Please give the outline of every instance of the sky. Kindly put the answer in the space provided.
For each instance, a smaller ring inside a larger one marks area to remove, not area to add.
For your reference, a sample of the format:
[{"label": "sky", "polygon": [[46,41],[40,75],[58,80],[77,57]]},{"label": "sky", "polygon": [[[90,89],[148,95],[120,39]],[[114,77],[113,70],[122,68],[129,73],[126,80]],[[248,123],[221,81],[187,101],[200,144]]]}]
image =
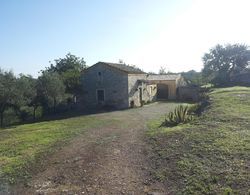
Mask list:
[{"label": "sky", "polygon": [[112,62],[116,63],[121,59],[127,64],[135,65],[147,72],[158,72],[161,66],[167,71],[176,72],[187,71],[193,69],[199,72],[202,68],[202,56],[217,44],[238,43],[250,45],[250,35],[249,14],[250,0],[244,0],[52,0],[0,0],[0,69],[11,70],[15,73],[31,74],[35,77],[39,76],[39,71],[44,69],[55,59],[62,58],[69,52],[84,59],[89,66],[99,61]]}]

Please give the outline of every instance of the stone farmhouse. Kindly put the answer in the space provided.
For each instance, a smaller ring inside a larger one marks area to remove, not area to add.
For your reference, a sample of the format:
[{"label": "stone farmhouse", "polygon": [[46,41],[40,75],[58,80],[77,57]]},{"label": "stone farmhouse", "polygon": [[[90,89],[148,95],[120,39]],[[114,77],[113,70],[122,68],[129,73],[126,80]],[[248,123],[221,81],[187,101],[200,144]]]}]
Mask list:
[{"label": "stone farmhouse", "polygon": [[123,64],[111,63],[103,62],[99,62],[83,71],[82,76],[82,82],[84,91],[83,96],[83,105],[87,107],[96,107],[109,106],[113,108],[120,109],[132,107],[138,107],[143,105],[143,104],[157,100],[172,100],[177,99],[178,95],[178,87],[187,85],[184,79],[180,74],[155,75],[151,75],[144,72],[137,68]]}]

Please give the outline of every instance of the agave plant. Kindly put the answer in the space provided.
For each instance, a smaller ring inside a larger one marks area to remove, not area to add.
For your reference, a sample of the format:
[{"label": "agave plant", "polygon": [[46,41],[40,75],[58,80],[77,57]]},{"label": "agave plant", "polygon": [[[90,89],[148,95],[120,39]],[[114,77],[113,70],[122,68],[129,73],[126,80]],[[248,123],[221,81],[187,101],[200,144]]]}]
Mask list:
[{"label": "agave plant", "polygon": [[164,122],[162,125],[167,126],[172,126],[189,122],[190,121],[193,119],[192,115],[190,115],[189,106],[185,106],[181,105],[177,107],[174,111],[169,113]]}]

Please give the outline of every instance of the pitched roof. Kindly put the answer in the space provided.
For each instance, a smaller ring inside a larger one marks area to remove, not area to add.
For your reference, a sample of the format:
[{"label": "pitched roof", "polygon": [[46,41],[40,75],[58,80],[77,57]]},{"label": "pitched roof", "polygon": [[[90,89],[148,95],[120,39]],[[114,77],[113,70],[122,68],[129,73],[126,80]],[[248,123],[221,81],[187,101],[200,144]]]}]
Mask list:
[{"label": "pitched roof", "polygon": [[97,64],[101,63],[112,67],[120,70],[127,73],[132,74],[147,74],[141,70],[140,69],[133,66],[125,65],[127,64],[116,63],[102,62],[98,62]]},{"label": "pitched roof", "polygon": [[177,79],[182,75],[178,74],[166,74],[162,75],[150,75],[146,78],[149,80],[176,80]]}]

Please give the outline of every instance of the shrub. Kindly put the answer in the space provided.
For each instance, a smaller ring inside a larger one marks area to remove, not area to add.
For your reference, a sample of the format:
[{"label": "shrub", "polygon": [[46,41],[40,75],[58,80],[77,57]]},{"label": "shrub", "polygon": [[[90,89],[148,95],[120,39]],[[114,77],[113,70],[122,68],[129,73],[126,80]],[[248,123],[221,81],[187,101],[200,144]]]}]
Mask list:
[{"label": "shrub", "polygon": [[33,108],[26,106],[22,106],[19,111],[19,117],[21,120],[22,121],[26,121],[30,119],[32,119],[33,109]]},{"label": "shrub", "polygon": [[188,108],[188,114],[191,115],[196,115],[198,112],[201,106],[200,103],[195,103],[197,104],[193,104],[189,106],[187,106]]},{"label": "shrub", "polygon": [[167,117],[166,117],[164,122],[163,122],[161,126],[175,126],[179,124],[183,124],[188,122],[192,120],[193,118],[192,114],[193,112],[193,107],[191,110],[189,106],[185,106],[181,105],[177,107],[176,107],[174,111],[169,113]]}]

